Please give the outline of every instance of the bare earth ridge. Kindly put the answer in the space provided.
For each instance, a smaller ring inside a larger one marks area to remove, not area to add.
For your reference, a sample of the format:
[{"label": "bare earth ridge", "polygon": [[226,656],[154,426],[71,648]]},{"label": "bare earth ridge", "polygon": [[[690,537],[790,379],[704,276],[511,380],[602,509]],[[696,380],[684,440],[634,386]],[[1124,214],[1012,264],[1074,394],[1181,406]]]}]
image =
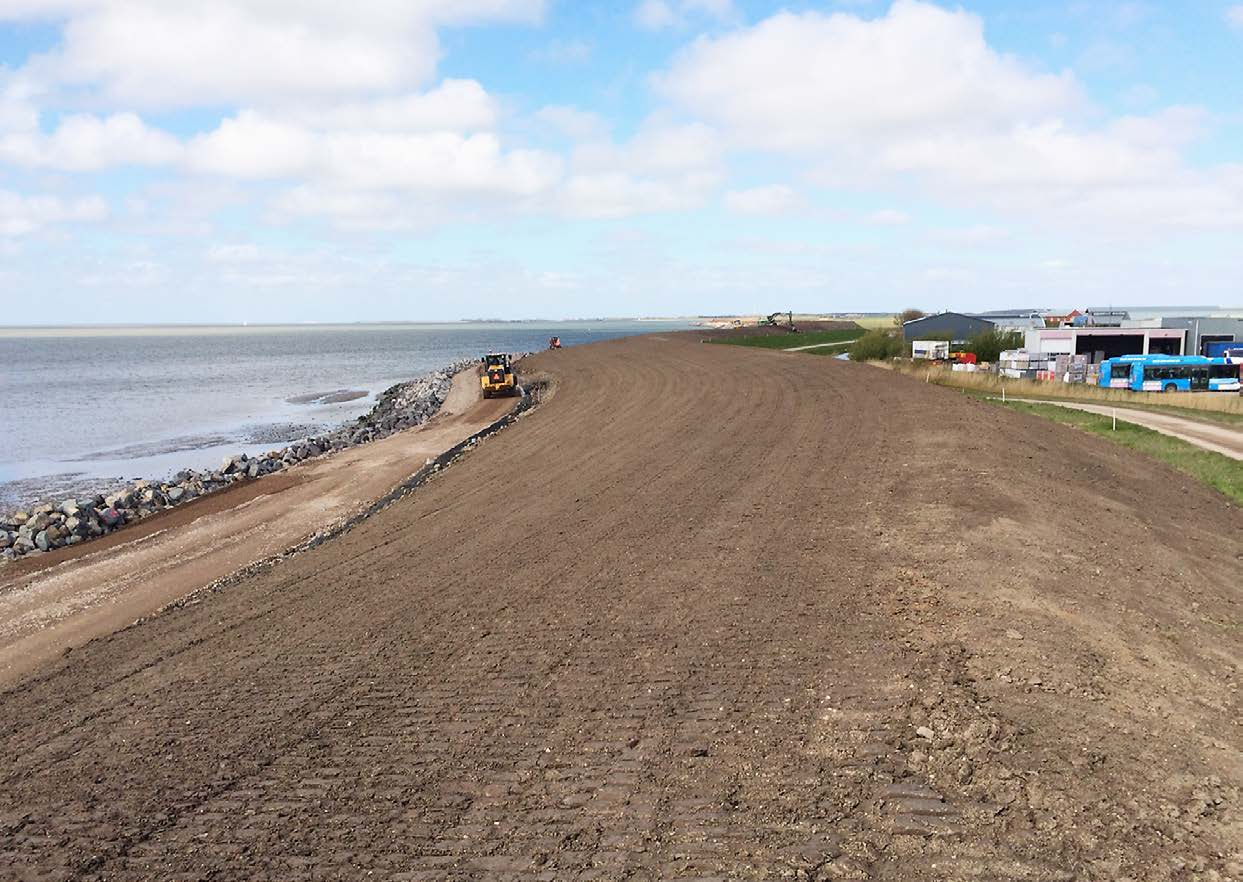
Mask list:
[{"label": "bare earth ridge", "polygon": [[95,879],[1068,879],[1223,880],[1243,874],[1239,592],[1243,515],[1222,497],[1163,466],[1079,432],[863,366],[697,342],[673,335],[597,343],[530,359],[556,383],[543,405],[413,493],[339,537],[201,601],[72,651],[0,696],[0,878]]}]

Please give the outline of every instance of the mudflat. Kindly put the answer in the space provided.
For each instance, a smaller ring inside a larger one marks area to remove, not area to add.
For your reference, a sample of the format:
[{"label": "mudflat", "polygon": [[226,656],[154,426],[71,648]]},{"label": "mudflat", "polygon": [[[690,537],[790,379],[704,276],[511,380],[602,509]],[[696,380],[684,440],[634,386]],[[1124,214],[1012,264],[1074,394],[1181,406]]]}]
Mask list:
[{"label": "mudflat", "polygon": [[410,495],[336,538],[208,597],[50,660],[0,696],[0,877],[72,879],[1119,879],[1227,879],[1243,874],[1239,572],[1243,515],[1224,498],[1159,464],[1070,429],[868,367],[659,335],[577,347],[528,360],[555,383],[541,406]]}]

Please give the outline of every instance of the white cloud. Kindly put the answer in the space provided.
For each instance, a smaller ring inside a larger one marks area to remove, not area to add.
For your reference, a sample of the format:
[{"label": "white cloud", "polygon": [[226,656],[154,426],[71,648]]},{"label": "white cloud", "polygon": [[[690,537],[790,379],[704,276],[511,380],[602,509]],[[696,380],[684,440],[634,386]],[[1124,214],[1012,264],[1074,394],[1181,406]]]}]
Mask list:
[{"label": "white cloud", "polygon": [[910,223],[910,217],[907,213],[893,209],[884,209],[870,213],[867,217],[868,223],[881,226],[898,226]]},{"label": "white cloud", "polygon": [[672,124],[659,120],[649,120],[632,139],[621,144],[605,141],[587,142],[576,147],[571,158],[572,173],[565,187],[565,209],[574,216],[614,217],[658,211],[673,211],[698,205],[720,184],[723,174],[719,140],[711,129],[700,124]]},{"label": "white cloud", "polygon": [[1226,11],[1226,20],[1228,24],[1238,30],[1243,31],[1243,3],[1229,7]]},{"label": "white cloud", "polygon": [[149,127],[134,113],[120,113],[103,118],[87,115],[66,116],[49,136],[36,129],[0,136],[0,160],[21,166],[79,172],[96,170],[115,165],[166,165],[177,161],[182,153],[181,143],[171,135]]},{"label": "white cloud", "polygon": [[742,144],[771,149],[813,151],[868,139],[893,137],[932,129],[969,131],[1041,117],[1070,108],[1080,101],[1080,91],[1070,75],[1032,74],[1014,60],[995,53],[985,42],[981,19],[964,11],[953,12],[913,0],[898,0],[885,17],[867,21],[848,14],[780,13],[750,28],[715,38],[700,38],[679,54],[668,72],[655,78],[658,90],[682,107],[716,125]]},{"label": "white cloud", "polygon": [[686,13],[699,13],[723,21],[735,17],[737,13],[733,0],[681,0],[681,8]]},{"label": "white cloud", "polygon": [[41,195],[30,196],[0,189],[0,237],[14,237],[27,235],[51,224],[79,222],[96,222],[105,219],[108,214],[107,204],[98,196],[73,199]]},{"label": "white cloud", "polygon": [[286,119],[317,128],[383,131],[444,131],[465,132],[490,130],[496,126],[499,118],[498,102],[476,80],[446,79],[438,86],[425,92],[337,104],[298,106],[283,109],[281,115]]},{"label": "white cloud", "polygon": [[925,281],[934,284],[952,283],[963,284],[971,282],[975,277],[974,271],[966,267],[952,266],[937,266],[924,269],[923,276]]},{"label": "white cloud", "polygon": [[38,126],[38,111],[33,101],[33,91],[29,83],[24,82],[12,76],[6,76],[4,70],[0,67],[0,133],[33,130]]},{"label": "white cloud", "polygon": [[774,215],[786,213],[801,204],[800,196],[791,188],[785,185],[771,185],[726,192],[724,202],[727,209],[734,213],[748,215]]},{"label": "white cloud", "polygon": [[658,30],[681,26],[696,18],[708,18],[723,22],[737,18],[737,11],[732,0],[642,0],[635,9],[633,17],[637,26],[649,30]]},{"label": "white cloud", "polygon": [[256,111],[247,110],[222,121],[218,128],[210,133],[193,138],[188,145],[188,166],[196,171],[246,179],[258,179],[299,176],[311,170],[316,148],[315,138],[310,132],[295,125],[271,119]]},{"label": "white cloud", "polygon": [[553,128],[566,137],[579,141],[598,140],[606,136],[608,131],[608,122],[598,114],[569,106],[550,105],[542,108],[534,115],[535,121]]},{"label": "white cloud", "polygon": [[437,192],[489,193],[501,196],[534,196],[553,187],[562,172],[558,157],[540,151],[524,150],[503,151],[498,137],[490,132],[466,136],[444,132],[427,134],[333,134],[325,137],[322,144],[323,169],[328,178],[349,189],[382,191],[392,189]]},{"label": "white cloud", "polygon": [[504,151],[495,133],[399,132],[335,130],[319,131],[270,118],[256,111],[245,111],[225,121],[215,131],[192,140],[188,148],[190,167],[197,171],[242,179],[298,179],[341,195],[354,191],[400,190],[433,193],[476,193],[507,197],[531,196],[553,188],[561,174],[560,160],[552,154],[527,150]]},{"label": "white cloud", "polygon": [[[792,156],[806,164],[811,180],[833,187],[887,187],[916,185],[956,204],[983,205],[1014,213],[1041,211],[1081,223],[1234,225],[1243,211],[1243,194],[1223,167],[1193,171],[1182,153],[1205,129],[1205,113],[1194,108],[1171,108],[1149,115],[1097,122],[1074,76],[1033,71],[988,46],[980,17],[914,0],[897,0],[885,16],[866,20],[847,13],[780,13],[753,26],[718,37],[701,37],[676,56],[669,69],[654,78],[656,89],[684,111],[721,131],[736,147]],[[1167,210],[1137,210],[1144,202]]]},{"label": "white cloud", "polygon": [[210,262],[225,264],[250,263],[260,259],[260,252],[257,246],[252,243],[232,244],[224,244],[218,243],[207,249],[206,256]]},{"label": "white cloud", "polygon": [[634,17],[637,25],[646,29],[655,30],[673,26],[678,20],[676,13],[670,4],[664,0],[643,0],[635,10]]},{"label": "white cloud", "polygon": [[977,246],[1001,241],[1007,239],[1010,235],[1008,231],[988,224],[979,224],[968,227],[940,229],[933,232],[932,237],[935,241],[956,246]]},{"label": "white cloud", "polygon": [[616,171],[603,171],[591,173],[575,174],[567,182],[565,188],[565,203],[567,212],[574,216],[592,218],[617,218],[649,213],[671,212],[686,209],[701,201],[710,182],[703,181],[697,186],[694,180],[666,180],[637,177]]},{"label": "white cloud", "polygon": [[302,184],[289,189],[276,197],[271,207],[272,220],[278,223],[300,218],[329,218],[338,227],[366,230],[383,230],[406,229],[419,224],[410,217],[427,207],[421,203],[411,204],[410,200],[402,200],[392,193],[350,191],[319,184]]},{"label": "white cloud", "polygon": [[721,160],[721,145],[714,131],[702,124],[669,124],[661,122],[649,122],[640,129],[630,141],[620,145],[609,142],[593,142],[580,145],[574,152],[575,168],[594,170],[622,170],[639,174],[677,173],[692,170],[716,170]]},{"label": "white cloud", "polygon": [[352,96],[408,90],[430,79],[440,56],[436,26],[493,21],[534,21],[543,13],[544,0],[423,0],[419,3],[388,0],[358,4],[285,0],[224,0],[203,4],[172,3],[161,0],[39,2],[11,0],[0,7],[0,18],[65,19],[62,45],[29,63],[28,75],[47,83],[86,87],[130,108],[203,106],[237,104],[268,105],[291,99],[346,99]]}]

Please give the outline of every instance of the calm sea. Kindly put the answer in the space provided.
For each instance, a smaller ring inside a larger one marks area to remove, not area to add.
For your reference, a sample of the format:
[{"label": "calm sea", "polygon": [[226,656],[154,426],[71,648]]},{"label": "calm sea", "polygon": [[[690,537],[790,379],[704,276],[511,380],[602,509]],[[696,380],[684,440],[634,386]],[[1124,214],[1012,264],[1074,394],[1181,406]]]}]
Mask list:
[{"label": "calm sea", "polygon": [[[490,350],[518,352],[544,349],[553,334],[567,346],[633,334],[686,328],[686,322],[604,322],[432,325],[405,324],[328,326],[72,328],[0,329],[0,510],[48,496],[73,495],[118,479],[163,477],[180,469],[214,466],[228,453],[263,451],[356,417],[371,408],[376,394],[391,385]],[[335,404],[293,403],[300,399],[343,390],[366,392],[366,396]]]}]

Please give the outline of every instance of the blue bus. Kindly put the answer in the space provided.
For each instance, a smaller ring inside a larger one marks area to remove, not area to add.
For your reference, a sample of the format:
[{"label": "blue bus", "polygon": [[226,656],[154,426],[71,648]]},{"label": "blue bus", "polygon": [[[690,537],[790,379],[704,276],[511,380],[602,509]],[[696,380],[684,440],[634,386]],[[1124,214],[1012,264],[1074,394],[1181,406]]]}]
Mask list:
[{"label": "blue bus", "polygon": [[1177,356],[1149,355],[1145,356],[1127,356],[1105,360],[1100,366],[1099,385],[1103,387],[1148,392],[1206,391],[1239,392],[1241,361],[1225,358],[1209,358],[1202,356]]}]

